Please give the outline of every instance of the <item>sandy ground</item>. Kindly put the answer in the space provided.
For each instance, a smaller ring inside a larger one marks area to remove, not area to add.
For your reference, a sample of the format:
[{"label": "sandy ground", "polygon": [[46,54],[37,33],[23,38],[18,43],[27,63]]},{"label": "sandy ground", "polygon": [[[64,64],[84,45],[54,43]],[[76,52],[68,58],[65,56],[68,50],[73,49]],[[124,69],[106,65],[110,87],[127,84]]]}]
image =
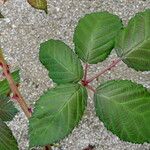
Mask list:
[{"label": "sandy ground", "polygon": [[[8,63],[12,65],[12,69],[20,68],[21,84],[20,89],[24,97],[29,104],[34,105],[35,102],[44,91],[53,86],[53,82],[49,79],[47,70],[42,66],[38,59],[39,46],[41,42],[51,38],[60,39],[73,47],[72,36],[73,38],[73,32],[78,20],[87,13],[98,11],[106,10],[118,15],[123,19],[124,23],[127,23],[130,18],[137,12],[144,10],[146,8],[150,8],[150,0],[143,1],[141,0],[48,0],[48,16],[44,12],[33,9],[25,0],[8,0],[0,9],[5,17],[6,18],[0,21],[0,45],[4,50]],[[93,104],[92,93],[89,93],[88,107],[82,120],[78,127],[74,129],[72,133],[60,143],[60,147],[54,147],[54,150],[81,150],[91,144],[96,146],[94,150],[150,150],[150,144],[143,143],[143,145],[124,142],[107,130],[95,115]],[[129,68],[122,62],[116,67],[116,68],[108,72],[96,82],[93,83],[95,87],[103,81],[113,79],[128,79],[144,85],[145,87],[150,88],[150,72],[137,72]],[[28,123],[23,113],[20,112],[9,125],[18,141],[20,150],[28,150],[28,136],[27,129]],[[102,63],[97,64],[90,67],[89,76],[91,76],[92,72],[96,72],[101,69],[107,66],[116,56],[113,50],[110,57]]]}]

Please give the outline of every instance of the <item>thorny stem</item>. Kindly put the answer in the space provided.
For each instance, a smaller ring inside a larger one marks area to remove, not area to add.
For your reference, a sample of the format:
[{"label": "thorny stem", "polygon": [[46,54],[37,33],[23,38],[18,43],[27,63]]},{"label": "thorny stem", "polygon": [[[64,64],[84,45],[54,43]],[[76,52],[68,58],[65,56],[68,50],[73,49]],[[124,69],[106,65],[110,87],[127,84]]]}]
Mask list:
[{"label": "thorny stem", "polygon": [[110,70],[118,64],[121,60],[122,59],[118,59],[111,62],[113,63],[111,64],[106,68],[94,76],[87,80],[86,81],[87,84],[91,82],[103,74],[109,70]]},{"label": "thorny stem", "polygon": [[[13,93],[13,97],[16,99],[19,104],[21,108],[24,112],[27,118],[30,118],[32,114],[32,109],[29,107],[28,107],[27,103],[26,103],[18,89],[18,84],[17,86],[11,75],[9,69],[9,67],[3,57],[1,53],[0,55],[0,67],[2,67],[3,73],[3,74],[6,78],[9,84],[10,88]],[[46,145],[48,146],[45,146],[44,150],[51,150],[51,145]]]},{"label": "thorny stem", "polygon": [[13,93],[14,97],[17,101],[24,112],[27,118],[30,118],[31,116],[30,106],[29,108],[28,106],[20,93],[17,86],[16,85],[16,84],[13,79],[10,73],[8,66],[5,61],[5,60],[1,58],[0,63],[1,66],[3,70],[3,74],[4,74],[9,84],[10,88]]}]

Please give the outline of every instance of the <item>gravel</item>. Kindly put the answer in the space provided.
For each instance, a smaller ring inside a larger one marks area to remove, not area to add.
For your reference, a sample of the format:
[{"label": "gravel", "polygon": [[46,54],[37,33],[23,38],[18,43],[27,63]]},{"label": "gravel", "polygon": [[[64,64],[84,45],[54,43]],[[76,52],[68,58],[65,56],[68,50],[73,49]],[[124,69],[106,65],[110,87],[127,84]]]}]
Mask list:
[{"label": "gravel", "polygon": [[[12,66],[12,70],[20,68],[21,83],[20,90],[27,103],[33,106],[43,92],[49,88],[54,86],[51,80],[49,79],[47,70],[42,66],[38,59],[39,46],[41,42],[51,38],[62,40],[70,46],[73,47],[73,43],[72,41],[74,28],[76,25],[79,18],[90,12],[101,11],[106,10],[120,16],[125,24],[126,24],[131,17],[136,13],[150,7],[150,0],[84,0],[48,0],[48,16],[42,11],[35,10],[24,0],[8,0],[0,9],[5,18],[0,20],[0,47],[4,48],[4,53],[8,62]],[[78,127],[75,128],[72,133],[53,148],[55,150],[81,150],[90,144],[95,146],[95,150],[150,150],[150,144],[145,143],[143,144],[134,144],[122,141],[105,128],[103,124],[95,115],[93,103],[93,93],[89,92],[88,106],[83,118]],[[122,61],[116,68],[108,72],[97,81],[93,83],[95,87],[104,81],[114,79],[128,79],[144,85],[146,87],[150,89],[150,72],[137,72],[132,69],[127,67]],[[9,124],[9,125],[18,141],[20,150],[28,150],[28,122],[23,112],[20,112]],[[100,70],[107,66],[111,61],[117,57],[113,50],[110,57],[103,62],[96,65],[92,65],[89,70],[89,76],[91,76],[93,72]]]}]

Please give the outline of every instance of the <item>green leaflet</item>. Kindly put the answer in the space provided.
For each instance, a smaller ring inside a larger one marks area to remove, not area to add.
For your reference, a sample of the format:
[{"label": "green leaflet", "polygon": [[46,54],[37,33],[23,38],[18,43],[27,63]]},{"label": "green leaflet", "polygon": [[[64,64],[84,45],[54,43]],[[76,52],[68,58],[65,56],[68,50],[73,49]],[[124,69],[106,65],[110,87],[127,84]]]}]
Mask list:
[{"label": "green leaflet", "polygon": [[11,131],[5,123],[0,119],[0,150],[19,150],[18,145],[17,147],[17,142],[13,135]]},{"label": "green leaflet", "polygon": [[[4,81],[0,81],[0,95],[7,95],[9,93],[10,89],[9,85],[6,79],[2,80]],[[20,82],[19,70],[15,71],[12,73],[12,76],[14,80],[16,83],[16,84]]]},{"label": "green leaflet", "polygon": [[118,32],[122,27],[122,23],[118,16],[111,14],[107,12],[99,12],[95,13],[92,13],[87,15],[81,19],[80,20],[75,30],[74,36],[75,50],[76,52],[83,61],[91,64],[95,64],[104,60],[109,55],[111,51],[114,47],[115,42],[115,38]]},{"label": "green leaflet", "polygon": [[12,120],[14,116],[15,116],[18,111],[18,110],[14,107],[13,102],[9,101],[9,98],[8,98],[4,96],[0,96],[0,119],[4,121],[8,121]]},{"label": "green leaflet", "polygon": [[121,57],[124,62],[125,63],[130,67],[134,68],[135,70],[146,71],[150,70],[150,9],[149,9],[144,12],[137,13],[129,22],[126,28],[122,30],[116,40],[116,51],[118,56]]},{"label": "green leaflet", "polygon": [[29,121],[30,146],[30,147],[35,146],[39,146],[37,145],[43,146],[45,145],[54,143],[60,140],[69,134],[73,129],[79,122],[84,112],[87,102],[87,92],[85,88],[78,84],[67,84],[63,85],[60,85],[54,88],[49,90],[43,95],[41,97],[37,102],[32,116]]},{"label": "green leaflet", "polygon": [[41,63],[48,69],[50,78],[56,83],[68,83],[77,82],[82,79],[83,75],[83,69],[81,63],[76,54],[74,54],[72,50],[65,44],[62,42],[58,40],[50,40],[41,44],[39,56]]},{"label": "green leaflet", "polygon": [[97,88],[97,92],[95,94],[95,104],[96,112],[101,121],[103,121],[105,126],[115,134],[121,139],[127,141],[129,141],[135,143],[139,143],[150,142],[150,93],[142,86],[127,80],[113,80],[105,83],[101,85]]},{"label": "green leaflet", "polygon": [[43,10],[47,13],[48,13],[47,10],[47,0],[27,0],[29,4],[33,7],[37,9]]}]

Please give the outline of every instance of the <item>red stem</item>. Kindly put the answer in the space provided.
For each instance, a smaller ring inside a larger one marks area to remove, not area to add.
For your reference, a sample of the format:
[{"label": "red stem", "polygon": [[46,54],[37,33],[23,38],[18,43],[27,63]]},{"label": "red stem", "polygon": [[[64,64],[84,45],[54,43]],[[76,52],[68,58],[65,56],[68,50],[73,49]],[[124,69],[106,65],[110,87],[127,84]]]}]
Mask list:
[{"label": "red stem", "polygon": [[[2,67],[4,76],[5,76],[9,84],[10,88],[13,93],[14,98],[16,99],[19,104],[21,108],[24,112],[27,118],[30,118],[32,114],[32,110],[27,104],[23,98],[21,94],[18,89],[18,84],[17,86],[11,75],[9,69],[9,67],[6,62],[3,56],[1,49],[0,50],[0,67]],[[48,146],[45,146],[44,150],[46,149],[47,150],[51,150],[51,145],[46,145]]]},{"label": "red stem", "polygon": [[92,81],[100,76],[109,70],[111,70],[114,66],[115,68],[116,64],[118,64],[121,60],[122,59],[118,59],[116,60],[115,60],[111,63],[113,64],[111,64],[106,68],[100,72],[98,73],[94,76],[87,80],[86,83],[88,83],[92,82]]},{"label": "red stem", "polygon": [[84,75],[83,81],[86,81],[88,68],[88,64],[85,64],[85,69],[84,72],[85,70]]},{"label": "red stem", "polygon": [[92,86],[88,85],[86,85],[87,88],[93,92],[96,93],[96,91]]},{"label": "red stem", "polygon": [[14,98],[15,98],[24,112],[28,119],[29,118],[31,117],[31,112],[29,112],[28,108],[29,110],[29,108],[27,104],[23,98],[20,92],[19,91],[17,86],[16,85],[16,84],[11,75],[7,64],[6,64],[5,60],[1,58],[0,61],[1,66],[3,70],[3,74],[4,74],[9,84],[10,88],[13,93]]}]

